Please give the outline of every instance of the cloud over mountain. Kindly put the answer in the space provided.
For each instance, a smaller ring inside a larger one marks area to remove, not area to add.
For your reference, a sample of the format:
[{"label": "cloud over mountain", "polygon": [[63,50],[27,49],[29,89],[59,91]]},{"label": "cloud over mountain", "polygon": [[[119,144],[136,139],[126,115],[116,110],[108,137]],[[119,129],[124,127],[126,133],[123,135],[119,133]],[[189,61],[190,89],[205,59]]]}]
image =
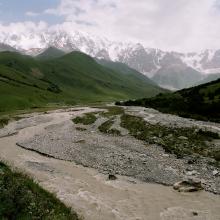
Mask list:
[{"label": "cloud over mountain", "polygon": [[215,49],[220,48],[220,44],[219,40],[220,34],[220,6],[219,1],[213,0],[180,0],[176,1],[172,0],[139,0],[138,2],[131,0],[60,0],[50,4],[49,7],[37,11],[31,8],[25,13],[27,17],[26,20],[22,19],[21,21],[16,23],[12,22],[5,24],[3,16],[1,20],[4,22],[0,26],[0,32],[5,31],[16,31],[23,32],[31,30],[39,32],[43,29],[49,29],[64,29],[69,31],[78,30],[84,31],[101,36],[105,36],[113,40],[123,40],[139,42],[148,47],[159,48],[165,50],[190,51],[200,50],[208,48]]}]

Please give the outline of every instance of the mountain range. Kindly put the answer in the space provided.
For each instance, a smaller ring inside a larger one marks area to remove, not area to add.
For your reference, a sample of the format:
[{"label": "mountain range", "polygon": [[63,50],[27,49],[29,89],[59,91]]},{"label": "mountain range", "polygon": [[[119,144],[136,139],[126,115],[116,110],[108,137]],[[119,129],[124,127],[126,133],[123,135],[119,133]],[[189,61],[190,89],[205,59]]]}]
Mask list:
[{"label": "mountain range", "polygon": [[127,64],[130,67],[147,76],[152,78],[156,83],[163,87],[171,89],[180,89],[192,86],[207,77],[206,74],[220,73],[220,50],[207,50],[200,52],[181,53],[177,52],[163,51],[159,49],[148,48],[139,43],[127,42],[119,42],[111,41],[105,38],[94,36],[90,34],[77,31],[68,32],[57,30],[50,30],[40,33],[29,32],[21,34],[0,32],[0,51],[7,50],[11,51],[15,50],[27,55],[37,56],[50,47],[56,48],[66,53],[74,51],[80,51],[93,57],[99,59]]}]

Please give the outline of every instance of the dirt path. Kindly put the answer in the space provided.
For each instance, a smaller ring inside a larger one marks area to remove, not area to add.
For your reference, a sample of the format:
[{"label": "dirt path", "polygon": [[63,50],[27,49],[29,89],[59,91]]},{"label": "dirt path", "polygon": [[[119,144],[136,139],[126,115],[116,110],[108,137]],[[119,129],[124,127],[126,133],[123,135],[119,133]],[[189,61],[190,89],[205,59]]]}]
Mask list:
[{"label": "dirt path", "polygon": [[133,179],[121,176],[115,181],[108,181],[107,176],[99,173],[96,170],[77,165],[73,162],[69,162],[46,157],[32,151],[26,150],[17,146],[16,143],[24,141],[36,135],[41,135],[46,132],[45,128],[68,121],[74,116],[92,110],[87,108],[77,111],[56,111],[50,114],[36,115],[31,116],[18,122],[14,122],[0,132],[1,137],[8,134],[13,133],[15,134],[12,136],[0,138],[0,159],[6,161],[13,166],[29,174],[39,182],[41,186],[50,191],[55,193],[63,202],[70,206],[87,220],[178,220],[220,220],[220,197],[216,195],[203,191],[190,194],[186,194],[178,193],[170,187],[154,184],[143,183]]}]

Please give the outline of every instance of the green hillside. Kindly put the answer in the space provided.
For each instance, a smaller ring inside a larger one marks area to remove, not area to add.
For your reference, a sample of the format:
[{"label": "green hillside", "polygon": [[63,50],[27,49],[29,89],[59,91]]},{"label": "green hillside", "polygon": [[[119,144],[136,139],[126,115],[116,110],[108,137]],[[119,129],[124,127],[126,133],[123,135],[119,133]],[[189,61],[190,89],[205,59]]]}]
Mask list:
[{"label": "green hillside", "polygon": [[60,57],[66,54],[65,53],[65,52],[54,47],[50,47],[48,48],[43,52],[36,57],[36,58],[40,60],[44,60],[56,58]]},{"label": "green hillside", "polygon": [[160,94],[152,98],[148,98],[140,99],[133,101],[128,101],[121,104],[128,105],[132,105],[148,107],[157,109],[162,112],[176,114],[184,117],[188,117],[197,119],[215,121],[220,123],[220,79],[212,82],[187,89],[184,89],[173,93],[167,94]]},{"label": "green hillside", "polygon": [[[102,60],[97,60],[98,63],[117,72],[119,72],[127,76],[129,79],[134,80],[138,78],[140,82],[145,83],[151,84],[152,85],[152,89],[157,84],[153,81],[136,70],[131,68],[125,64],[118,62],[106,61],[108,60],[100,59]],[[148,87],[149,89],[151,88],[149,87]]]},{"label": "green hillside", "polygon": [[52,103],[64,105],[65,104],[71,104],[102,102],[139,98],[148,96],[152,96],[164,91],[164,90],[141,79],[137,76],[128,77],[126,74],[107,68],[99,64],[92,58],[80,52],[73,52],[58,58],[42,60],[35,59],[31,57],[12,52],[2,52],[0,55],[0,111],[6,111],[15,109],[19,109],[41,107]]}]

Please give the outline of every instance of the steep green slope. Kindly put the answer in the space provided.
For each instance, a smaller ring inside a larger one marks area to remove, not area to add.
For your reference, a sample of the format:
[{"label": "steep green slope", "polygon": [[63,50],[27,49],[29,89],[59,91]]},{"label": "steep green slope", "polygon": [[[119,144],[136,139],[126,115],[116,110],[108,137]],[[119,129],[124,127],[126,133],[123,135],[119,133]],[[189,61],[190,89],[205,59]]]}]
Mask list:
[{"label": "steep green slope", "polygon": [[87,94],[82,94],[82,99],[85,95],[89,97],[89,93],[95,102],[96,98],[103,98],[108,97],[112,100],[116,98],[119,99],[123,99],[128,96],[132,97],[136,97],[151,96],[163,90],[156,86],[153,86],[148,83],[144,82],[144,84],[138,77],[131,79],[125,75],[120,72],[117,72],[99,65],[94,59],[82,53],[78,52],[73,52],[60,58],[52,60],[43,66],[48,68],[49,67],[52,72],[48,72],[47,75],[48,79],[53,80],[59,81],[59,84],[64,86],[70,89],[75,89],[76,91],[80,91],[79,96],[81,92]]},{"label": "steep green slope", "polygon": [[139,79],[141,83],[142,82],[144,82],[153,85],[152,88],[157,85],[157,84],[150,79],[134,69],[131,68],[125,64],[118,62],[106,61],[108,60],[100,59],[102,60],[97,60],[97,62],[105,67],[109,68],[117,72],[119,72],[125,75],[130,79],[132,80]]},{"label": "steep green slope", "polygon": [[66,54],[65,53],[65,52],[54,47],[50,47],[48,48],[43,52],[36,57],[36,58],[40,60],[44,60],[56,58],[60,57]]},{"label": "steep green slope", "polygon": [[49,91],[55,85],[51,82],[47,82],[43,79],[44,77],[43,73],[41,73],[39,69],[40,65],[35,60],[28,56],[21,55],[17,53],[5,52],[0,53],[0,111],[6,111],[16,109],[23,109],[25,108],[42,106],[49,102],[59,102],[60,95],[54,92]]},{"label": "steep green slope", "polygon": [[188,89],[184,89],[174,93],[166,94],[160,94],[152,98],[141,99],[134,101],[128,101],[121,104],[128,105],[133,105],[149,107],[157,109],[162,112],[176,114],[185,117],[189,117],[204,120],[209,120],[213,121],[220,122],[220,78],[218,80],[205,84],[194,87]]},{"label": "steep green slope", "polygon": [[123,73],[114,71],[99,64],[92,58],[80,52],[73,52],[58,58],[46,60],[38,60],[31,57],[22,55],[17,53],[7,52],[2,52],[0,55],[0,111],[7,111],[11,109],[19,109],[31,107],[39,107],[44,106],[49,103],[68,104],[111,101],[133,98],[139,98],[147,96],[152,96],[164,91],[158,87],[145,82],[134,76],[130,78]]}]

